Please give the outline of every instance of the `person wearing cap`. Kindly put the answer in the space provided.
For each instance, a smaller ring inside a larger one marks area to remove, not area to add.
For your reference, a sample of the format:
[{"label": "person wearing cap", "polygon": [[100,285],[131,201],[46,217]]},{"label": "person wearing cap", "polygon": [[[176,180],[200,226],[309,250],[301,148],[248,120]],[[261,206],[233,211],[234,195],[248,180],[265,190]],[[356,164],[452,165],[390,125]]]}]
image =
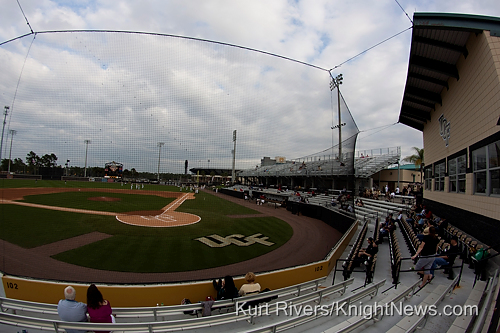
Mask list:
[{"label": "person wearing cap", "polygon": [[425,236],[429,235],[429,228],[427,225],[424,229],[422,234],[417,234],[416,236],[418,240],[422,242]]},{"label": "person wearing cap", "polygon": [[426,283],[432,279],[432,275],[430,274],[430,270],[434,261],[435,257],[428,257],[436,254],[439,241],[436,236],[435,227],[428,227],[424,229],[424,237],[420,245],[415,254],[410,259],[414,260],[419,257],[415,267],[416,270],[423,274],[423,283],[418,287],[423,288]]}]

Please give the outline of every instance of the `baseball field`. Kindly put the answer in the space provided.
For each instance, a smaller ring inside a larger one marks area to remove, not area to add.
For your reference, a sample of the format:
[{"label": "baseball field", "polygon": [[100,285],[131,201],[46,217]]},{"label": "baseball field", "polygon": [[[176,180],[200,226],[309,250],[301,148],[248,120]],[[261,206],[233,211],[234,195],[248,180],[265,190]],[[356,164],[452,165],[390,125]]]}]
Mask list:
[{"label": "baseball field", "polygon": [[258,206],[253,203],[208,190],[201,190],[197,193],[177,187],[148,184],[138,187],[117,183],[16,180],[0,180],[0,271],[7,274],[46,279],[87,282],[138,283],[188,281],[231,275],[239,275],[249,271],[261,272],[304,264],[321,260],[343,235],[319,220],[294,215],[282,208],[276,209],[272,206]]},{"label": "baseball field", "polygon": [[[158,216],[179,196],[184,194],[177,187],[146,185],[142,188],[130,190],[126,185],[107,183],[42,181],[8,180],[2,188],[2,197],[0,230],[3,240],[28,249],[39,247],[80,236],[98,233],[107,235],[102,239],[92,242],[89,235],[89,243],[54,255],[54,259],[75,265],[104,270],[128,272],[174,272],[196,270],[226,265],[250,259],[274,250],[284,244],[293,234],[292,228],[285,222],[270,216],[259,217],[257,212],[202,191],[177,206],[175,211],[199,217],[199,221],[192,224],[162,227],[143,225],[133,225],[121,222],[118,218],[130,216],[145,220]],[[218,235],[209,239],[215,244],[224,246],[224,241],[217,241],[217,236],[224,238],[231,235],[237,240],[225,246],[213,247],[198,239],[212,235]],[[265,241],[252,243],[244,238],[257,234],[267,237]],[[103,215],[98,212],[113,213]]]}]

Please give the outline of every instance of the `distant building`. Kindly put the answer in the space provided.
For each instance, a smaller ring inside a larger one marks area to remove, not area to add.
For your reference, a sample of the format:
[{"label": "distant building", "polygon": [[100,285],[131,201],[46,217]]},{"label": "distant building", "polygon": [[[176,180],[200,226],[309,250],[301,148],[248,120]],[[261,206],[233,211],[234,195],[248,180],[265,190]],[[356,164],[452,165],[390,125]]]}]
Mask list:
[{"label": "distant building", "polygon": [[402,190],[404,186],[408,186],[411,184],[421,183],[421,178],[420,167],[416,166],[413,164],[408,164],[399,166],[399,172],[397,166],[388,168],[380,171],[376,173],[371,177],[373,180],[373,184],[380,188],[384,188],[388,184],[389,189],[394,191],[397,186],[399,181],[399,188]]}]

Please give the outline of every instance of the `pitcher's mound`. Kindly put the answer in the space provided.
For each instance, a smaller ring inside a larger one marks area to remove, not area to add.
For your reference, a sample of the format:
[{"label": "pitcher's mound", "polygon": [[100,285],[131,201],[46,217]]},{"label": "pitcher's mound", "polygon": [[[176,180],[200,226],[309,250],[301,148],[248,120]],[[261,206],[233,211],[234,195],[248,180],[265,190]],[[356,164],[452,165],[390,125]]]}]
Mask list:
[{"label": "pitcher's mound", "polygon": [[102,201],[109,202],[120,201],[123,199],[115,197],[109,197],[101,196],[99,197],[90,197],[86,200],[97,201]]},{"label": "pitcher's mound", "polygon": [[148,216],[152,216],[161,215],[163,212],[163,210],[152,210],[150,211],[135,211],[127,212],[124,214],[131,215],[135,215]]}]

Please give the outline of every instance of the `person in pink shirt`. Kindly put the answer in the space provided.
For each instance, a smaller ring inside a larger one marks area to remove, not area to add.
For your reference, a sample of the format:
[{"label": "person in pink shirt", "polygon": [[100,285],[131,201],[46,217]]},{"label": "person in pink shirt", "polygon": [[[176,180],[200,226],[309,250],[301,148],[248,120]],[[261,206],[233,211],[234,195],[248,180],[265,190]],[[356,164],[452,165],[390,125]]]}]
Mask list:
[{"label": "person in pink shirt", "polygon": [[[90,318],[90,322],[97,323],[113,323],[112,310],[109,301],[103,299],[103,297],[101,293],[95,285],[96,284],[91,284],[87,291],[87,310]],[[95,332],[98,333],[109,333],[107,332]]]}]

